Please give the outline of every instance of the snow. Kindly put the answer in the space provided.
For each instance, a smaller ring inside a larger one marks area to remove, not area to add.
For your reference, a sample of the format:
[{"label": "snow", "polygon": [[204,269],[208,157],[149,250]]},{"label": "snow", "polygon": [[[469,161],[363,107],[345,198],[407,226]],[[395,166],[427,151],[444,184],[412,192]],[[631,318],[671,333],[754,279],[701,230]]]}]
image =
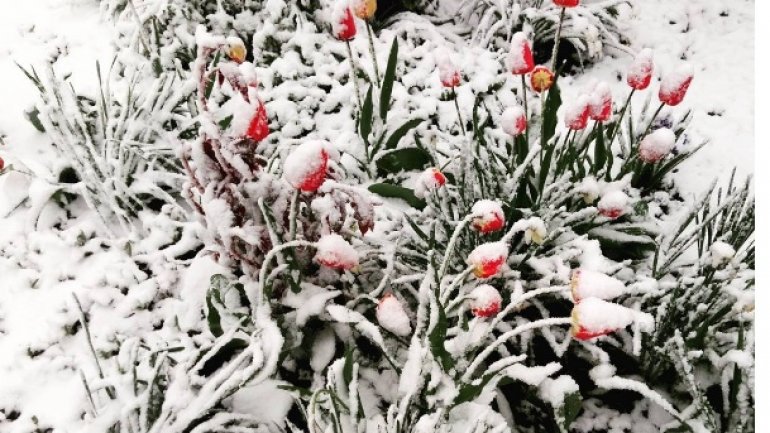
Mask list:
[{"label": "snow", "polygon": [[471,210],[471,214],[474,215],[473,222],[473,226],[478,230],[485,231],[484,229],[488,227],[497,229],[502,228],[504,221],[504,213],[501,205],[499,202],[491,200],[480,200],[474,204]]},{"label": "snow", "polygon": [[478,286],[471,290],[468,296],[470,297],[470,307],[473,313],[479,317],[494,317],[500,310],[502,302],[502,298],[498,290],[487,284]]},{"label": "snow", "polygon": [[626,327],[636,321],[642,323],[645,329],[650,329],[652,317],[645,313],[641,313],[620,305],[608,302],[598,298],[587,298],[582,300],[573,308],[573,315],[580,326],[590,332],[601,332],[621,329]]},{"label": "snow", "polygon": [[628,195],[622,191],[614,190],[603,194],[597,205],[600,212],[610,214],[618,212],[621,214],[627,211],[629,199]]},{"label": "snow", "polygon": [[674,148],[676,142],[676,138],[674,132],[667,128],[660,128],[651,133],[644,138],[639,145],[640,159],[646,162],[656,162],[668,155]]},{"label": "snow", "polygon": [[411,325],[410,320],[401,302],[393,294],[386,294],[379,302],[376,309],[376,315],[378,322],[382,327],[398,336],[404,337],[411,334]]},{"label": "snow", "polygon": [[734,257],[736,253],[734,248],[730,245],[726,243],[721,241],[716,241],[708,248],[711,256],[711,265],[714,267],[718,267],[724,264],[729,262]]},{"label": "snow", "polygon": [[233,409],[236,413],[248,414],[254,416],[258,422],[280,426],[285,424],[284,420],[294,402],[294,398],[291,393],[278,387],[288,383],[272,380],[268,380],[256,385],[249,385],[242,388],[235,392],[230,401]]},{"label": "snow", "polygon": [[659,93],[662,101],[669,99],[675,102],[668,102],[669,105],[676,105],[683,99],[686,92],[694,75],[694,69],[692,65],[688,63],[684,63],[664,74],[661,81]]},{"label": "snow", "polygon": [[520,135],[526,130],[527,123],[525,110],[520,106],[517,105],[506,108],[503,112],[500,119],[500,123],[504,132],[509,135],[514,137]]},{"label": "snow", "polygon": [[653,51],[649,48],[645,48],[638,53],[628,68],[627,77],[627,82],[630,87],[639,90],[644,90],[649,86],[654,70]]},{"label": "snow", "polygon": [[[520,73],[529,70],[533,66],[532,63],[530,43],[526,35],[522,32],[517,32],[512,36],[510,50],[506,58],[508,70]],[[525,54],[530,50],[529,57]]]},{"label": "snow", "polygon": [[429,168],[420,173],[414,187],[414,193],[417,198],[425,198],[431,192],[443,186],[446,180],[441,172],[436,168]]},{"label": "snow", "polygon": [[435,60],[438,68],[440,81],[447,87],[453,87],[459,84],[460,79],[459,75],[460,71],[453,60],[448,50],[444,46],[435,53]]},{"label": "snow", "polygon": [[309,182],[309,180],[319,176],[324,176],[327,167],[328,153],[328,149],[332,146],[328,142],[317,140],[312,140],[304,142],[295,148],[285,159],[283,170],[283,177],[294,187],[300,189]]},{"label": "snow", "polygon": [[565,123],[571,130],[579,130],[583,129],[587,126],[587,122],[590,111],[590,107],[591,99],[586,95],[580,95],[577,99],[565,103],[564,114]]},{"label": "snow", "polygon": [[334,233],[322,237],[316,244],[317,252],[314,259],[323,265],[337,269],[351,269],[359,265],[359,255],[354,247],[338,234]]},{"label": "snow", "polygon": [[622,295],[627,291],[623,282],[617,279],[600,272],[582,268],[573,271],[571,285],[573,299],[576,303],[587,298],[596,298],[604,300],[610,300]]},{"label": "snow", "polygon": [[470,253],[466,261],[468,264],[473,266],[477,272],[477,275],[482,274],[487,276],[482,278],[485,278],[497,274],[504,263],[508,255],[508,246],[502,242],[490,242],[478,246]]},{"label": "snow", "polygon": [[590,115],[591,119],[599,121],[608,121],[612,115],[612,92],[608,84],[604,82],[599,82],[593,89],[589,97],[590,98],[589,103]]}]

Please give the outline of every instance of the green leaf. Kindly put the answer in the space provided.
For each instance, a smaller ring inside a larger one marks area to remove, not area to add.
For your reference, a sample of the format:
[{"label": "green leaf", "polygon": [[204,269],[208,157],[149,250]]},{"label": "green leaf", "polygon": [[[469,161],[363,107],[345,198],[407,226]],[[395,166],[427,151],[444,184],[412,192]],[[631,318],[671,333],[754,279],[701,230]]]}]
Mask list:
[{"label": "green leaf", "polygon": [[384,124],[387,120],[387,116],[390,107],[392,90],[395,77],[396,62],[398,55],[398,40],[394,37],[391,49],[380,95],[380,117]]},{"label": "green leaf", "polygon": [[31,109],[24,112],[24,114],[28,121],[40,132],[45,132],[45,129],[41,122],[39,117],[40,113],[39,108],[35,107]]},{"label": "green leaf", "polygon": [[346,385],[350,384],[353,378],[353,357],[354,347],[350,346],[346,351],[344,364],[343,367],[343,378]]},{"label": "green leaf", "polygon": [[547,143],[555,134],[558,119],[557,116],[557,112],[562,103],[558,82],[555,82],[549,91],[545,104],[543,116],[543,137],[541,137],[541,145],[544,149]]},{"label": "green leaf", "polygon": [[416,197],[413,190],[396,185],[387,183],[380,183],[369,186],[369,191],[384,197],[401,199],[405,201],[411,206],[417,209],[423,209],[426,205],[425,201]]},{"label": "green leaf", "polygon": [[422,149],[414,147],[415,148],[408,148],[398,149],[388,153],[379,158],[376,162],[377,168],[381,175],[389,174],[394,174],[403,171],[419,170],[424,168],[431,163],[431,156]]},{"label": "green leaf", "polygon": [[574,392],[567,395],[564,400],[564,404],[559,409],[561,417],[564,421],[563,427],[565,431],[569,431],[571,425],[577,417],[582,406],[582,398],[579,392]]},{"label": "green leaf", "polygon": [[604,129],[603,125],[599,122],[596,133],[596,137],[594,153],[594,162],[592,172],[595,174],[599,172],[601,168],[603,168],[607,161],[607,151],[604,138]]},{"label": "green leaf", "polygon": [[429,336],[430,345],[434,358],[438,360],[444,371],[448,371],[452,368],[453,364],[451,357],[444,346],[446,339],[448,323],[445,311],[439,300],[436,298],[436,304],[438,308],[438,319],[435,326]]},{"label": "green leaf", "polygon": [[373,112],[372,89],[370,85],[362,108],[359,129],[361,137],[367,146],[367,149],[369,146],[369,136],[371,133],[373,125]]},{"label": "green leaf", "polygon": [[423,119],[413,119],[406,122],[392,133],[385,143],[385,149],[395,149],[401,139],[412,129],[416,127],[423,122]]},{"label": "green leaf", "polygon": [[224,333],[221,325],[221,316],[218,307],[222,303],[221,298],[221,294],[222,288],[226,287],[228,283],[227,278],[220,274],[211,275],[210,282],[210,286],[206,298],[206,303],[207,309],[206,313],[209,330],[214,336],[219,337]]}]

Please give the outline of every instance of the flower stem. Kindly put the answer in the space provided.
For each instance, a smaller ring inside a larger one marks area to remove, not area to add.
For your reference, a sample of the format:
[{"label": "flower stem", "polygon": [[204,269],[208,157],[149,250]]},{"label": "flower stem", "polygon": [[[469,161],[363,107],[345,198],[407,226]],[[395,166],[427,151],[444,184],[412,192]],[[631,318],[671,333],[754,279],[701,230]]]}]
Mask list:
[{"label": "flower stem", "polygon": [[665,103],[661,103],[660,105],[653,115],[645,131],[640,138],[644,138],[650,131],[652,127],[654,122],[666,104]]},{"label": "flower stem", "polygon": [[452,92],[454,103],[457,113],[461,131],[464,136],[467,135],[465,129],[465,124],[462,117],[459,107],[458,99],[457,94],[455,90],[455,87],[452,87]]},{"label": "flower stem", "polygon": [[438,276],[440,281],[443,277],[447,270],[450,258],[460,234],[464,228],[472,219],[475,216],[471,213],[459,222],[452,235],[446,249],[439,272]]},{"label": "flower stem", "polygon": [[369,44],[370,54],[372,58],[373,68],[375,76],[375,84],[379,89],[380,83],[380,77],[377,59],[373,41],[374,36],[371,27],[370,23],[367,19],[366,24]]},{"label": "flower stem", "polygon": [[521,74],[521,79],[522,97],[525,114],[525,117],[527,121],[525,137],[528,145],[529,142],[529,125],[530,121],[528,107],[527,93],[526,78],[525,74]]},{"label": "flower stem", "polygon": [[555,74],[557,63],[557,59],[559,48],[562,27],[565,15],[566,10],[567,9],[563,7],[561,11],[559,22],[554,42],[554,47],[552,55],[552,70]]},{"label": "flower stem", "polygon": [[611,147],[616,137],[618,132],[621,128],[623,119],[632,99],[633,96],[637,89],[632,89],[632,90],[626,100],[622,109],[619,117],[614,128],[613,129],[611,137],[609,141],[608,147],[611,151]]},{"label": "flower stem", "polygon": [[280,252],[285,249],[303,246],[314,247],[316,244],[312,242],[301,240],[294,240],[274,247],[266,254],[259,273],[259,280],[257,297],[256,301],[261,304],[266,301],[264,297],[264,291],[266,284],[268,267],[273,258]]},{"label": "flower stem", "polygon": [[350,41],[345,41],[347,49],[349,59],[351,67],[351,79],[353,82],[356,95],[356,99],[358,103],[359,117],[362,109],[361,94],[356,74],[356,66]]}]

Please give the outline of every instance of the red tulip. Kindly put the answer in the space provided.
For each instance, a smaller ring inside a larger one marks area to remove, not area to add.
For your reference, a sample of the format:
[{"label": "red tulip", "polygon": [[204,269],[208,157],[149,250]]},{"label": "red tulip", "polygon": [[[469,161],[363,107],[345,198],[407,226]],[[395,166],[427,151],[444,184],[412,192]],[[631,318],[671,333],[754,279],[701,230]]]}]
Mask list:
[{"label": "red tulip", "polygon": [[479,232],[485,234],[497,231],[503,228],[505,223],[503,210],[499,203],[489,200],[481,200],[472,206],[472,214],[476,215],[472,221],[472,227]]},{"label": "red tulip", "polygon": [[554,75],[552,71],[544,66],[536,66],[532,72],[530,77],[531,85],[534,91],[539,93],[544,91],[550,89],[554,82]]},{"label": "red tulip", "polygon": [[327,143],[320,141],[308,141],[299,146],[286,158],[284,166],[284,176],[293,187],[305,192],[313,192],[317,191],[326,179],[326,174],[329,156],[326,149]]},{"label": "red tulip", "polygon": [[264,104],[260,101],[254,114],[248,126],[246,137],[258,142],[264,139],[269,133],[269,123],[267,113]]},{"label": "red tulip", "polygon": [[508,249],[507,245],[501,242],[483,244],[475,248],[467,258],[467,263],[473,267],[473,271],[477,278],[484,279],[497,275],[501,270],[506,261],[508,254]]},{"label": "red tulip", "polygon": [[579,0],[553,0],[555,5],[565,8],[569,8],[578,6],[580,2]]},{"label": "red tulip", "polygon": [[646,136],[641,142],[639,146],[639,159],[647,163],[655,163],[661,160],[667,156],[675,146],[676,138],[674,132],[667,128],[661,128]]},{"label": "red tulip", "polygon": [[446,182],[446,178],[442,172],[437,168],[432,168],[430,169],[433,179],[438,186],[443,186]]},{"label": "red tulip", "polygon": [[396,335],[403,337],[408,336],[411,332],[411,325],[410,320],[402,304],[391,292],[383,296],[379,301],[376,310],[376,317],[380,326]]},{"label": "red tulip", "polygon": [[578,303],[587,298],[612,299],[622,295],[626,292],[626,288],[622,281],[600,272],[584,269],[575,269],[572,274],[570,285],[573,301]]},{"label": "red tulip", "polygon": [[636,90],[645,90],[650,84],[654,67],[652,50],[648,49],[644,49],[638,54],[629,68],[627,75],[627,82],[629,86]]},{"label": "red tulip", "polygon": [[502,114],[501,121],[503,131],[512,136],[515,137],[525,132],[527,127],[527,120],[525,110],[519,106],[508,107]]},{"label": "red tulip", "polygon": [[471,299],[470,304],[472,314],[477,317],[482,318],[487,318],[496,316],[501,311],[502,298],[499,292],[493,287],[489,285],[482,285],[473,289],[469,294]]},{"label": "red tulip", "polygon": [[454,63],[449,54],[444,49],[440,49],[437,53],[435,58],[439,71],[439,75],[442,85],[449,88],[457,87],[461,83],[461,78],[459,70]]},{"label": "red tulip", "polygon": [[529,40],[526,37],[523,32],[517,32],[513,36],[508,57],[508,65],[512,74],[517,75],[522,75],[531,72],[534,68],[534,60]]},{"label": "red tulip", "polygon": [[688,64],[683,64],[674,71],[663,78],[659,93],[659,98],[661,102],[670,106],[675,106],[682,102],[693,79],[694,72],[692,66]]},{"label": "red tulip", "polygon": [[613,220],[618,218],[626,213],[629,197],[621,191],[610,191],[602,196],[597,206],[601,215]]},{"label": "red tulip", "polygon": [[350,270],[358,266],[359,262],[358,252],[343,238],[337,234],[330,234],[322,237],[316,244],[317,251],[314,258],[316,262],[331,269],[342,270]]},{"label": "red tulip", "polygon": [[642,323],[646,325],[649,320],[646,316],[638,318],[636,312],[628,308],[596,298],[587,298],[574,306],[572,312],[572,335],[577,339],[583,341],[610,334],[626,327],[638,319],[642,319]]},{"label": "red tulip", "polygon": [[1,156],[0,159],[0,171],[2,171],[3,170],[5,166],[5,162]]},{"label": "red tulip", "polygon": [[579,97],[577,101],[570,106],[568,106],[565,112],[565,121],[568,127],[573,130],[581,130],[586,127],[590,112],[590,99],[584,95]]},{"label": "red tulip", "polygon": [[344,7],[334,11],[334,15],[332,19],[332,30],[334,37],[342,41],[351,41],[356,35],[357,31],[353,15],[349,7],[346,6],[346,2]]},{"label": "red tulip", "polygon": [[609,86],[605,83],[599,83],[594,89],[590,98],[590,118],[596,121],[600,121],[601,122],[609,120],[612,114],[612,94]]}]

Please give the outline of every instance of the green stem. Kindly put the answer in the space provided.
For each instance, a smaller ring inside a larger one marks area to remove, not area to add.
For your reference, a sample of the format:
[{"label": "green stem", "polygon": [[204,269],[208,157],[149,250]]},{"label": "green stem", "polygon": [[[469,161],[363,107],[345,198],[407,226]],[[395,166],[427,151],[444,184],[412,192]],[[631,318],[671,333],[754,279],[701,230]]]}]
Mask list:
[{"label": "green stem", "polygon": [[620,114],[619,118],[616,123],[615,127],[613,129],[611,137],[608,146],[610,150],[615,138],[616,138],[618,132],[621,128],[623,119],[632,99],[633,96],[637,89],[632,89],[632,90],[626,100]]},{"label": "green stem", "polygon": [[660,105],[653,115],[645,131],[641,136],[641,138],[644,138],[650,131],[655,120],[662,110],[665,105],[665,103],[661,103]]},{"label": "green stem", "polygon": [[525,74],[521,74],[522,97],[524,108],[525,114],[525,118],[527,119],[526,134],[525,136],[528,145],[529,133],[529,123],[530,119],[529,116],[528,107],[526,79]]},{"label": "green stem", "polygon": [[561,32],[566,10],[567,9],[563,7],[561,11],[558,28],[557,29],[556,36],[554,42],[554,47],[552,55],[552,71],[556,71],[558,53],[561,35]]},{"label": "green stem", "polygon": [[351,79],[353,82],[356,95],[356,99],[358,103],[359,117],[362,109],[361,94],[356,74],[356,66],[351,45],[349,41],[345,41],[349,59],[351,67]]},{"label": "green stem", "polygon": [[455,90],[455,87],[452,87],[452,94],[454,102],[455,107],[457,112],[459,122],[461,131],[464,136],[466,136],[465,124],[462,117],[459,107],[458,99],[457,94]]},{"label": "green stem", "polygon": [[374,36],[371,27],[370,23],[367,19],[366,25],[368,37],[370,53],[372,60],[375,77],[375,84],[379,89],[380,83],[380,77],[377,59],[373,41]]}]

